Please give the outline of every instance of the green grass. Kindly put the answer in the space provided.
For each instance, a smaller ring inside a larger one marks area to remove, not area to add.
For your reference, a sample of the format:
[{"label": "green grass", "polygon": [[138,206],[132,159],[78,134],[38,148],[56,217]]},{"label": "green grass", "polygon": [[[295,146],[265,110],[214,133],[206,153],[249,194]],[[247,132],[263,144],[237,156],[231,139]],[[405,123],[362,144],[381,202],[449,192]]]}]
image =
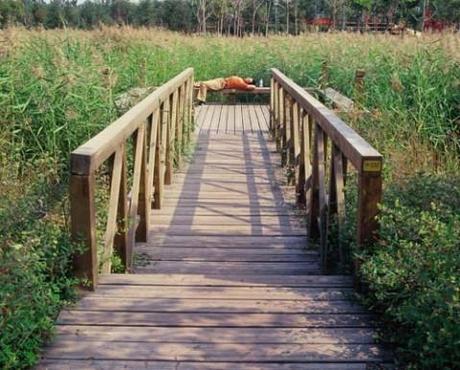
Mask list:
[{"label": "green grass", "polygon": [[[0,223],[3,227],[0,260],[0,333],[0,367],[10,369],[27,367],[36,362],[39,346],[51,334],[53,319],[61,305],[72,297],[69,258],[74,248],[68,239],[68,208],[66,196],[69,153],[115,119],[118,114],[114,101],[118,95],[133,87],[158,86],[189,66],[194,66],[197,80],[236,74],[262,79],[268,85],[271,67],[277,67],[302,86],[314,86],[319,82],[322,62],[327,61],[330,72],[329,85],[352,97],[355,69],[366,69],[365,91],[358,101],[369,113],[344,117],[385,156],[385,184],[391,201],[400,194],[416,194],[416,190],[407,186],[418,172],[434,173],[446,179],[458,172],[460,145],[459,117],[460,97],[459,37],[454,35],[405,38],[386,36],[335,34],[316,34],[297,37],[282,37],[233,39],[187,36],[156,30],[104,28],[98,31],[31,31],[12,29],[0,31],[0,93]],[[377,279],[370,271],[392,274],[383,262],[371,265],[380,254],[381,246],[368,255],[370,266],[365,275],[380,295],[375,295],[381,308],[392,303],[385,294],[388,285],[377,285]],[[423,184],[424,200],[429,203],[431,192],[449,193],[443,181]],[[405,358],[423,368],[427,364],[414,354],[418,346],[431,346],[420,339]],[[416,322],[405,326],[409,333],[419,333]],[[396,245],[412,236],[404,235],[392,244]],[[391,316],[392,322],[402,326],[398,316]],[[398,343],[404,351],[404,343]],[[458,261],[453,253],[451,259]]]}]

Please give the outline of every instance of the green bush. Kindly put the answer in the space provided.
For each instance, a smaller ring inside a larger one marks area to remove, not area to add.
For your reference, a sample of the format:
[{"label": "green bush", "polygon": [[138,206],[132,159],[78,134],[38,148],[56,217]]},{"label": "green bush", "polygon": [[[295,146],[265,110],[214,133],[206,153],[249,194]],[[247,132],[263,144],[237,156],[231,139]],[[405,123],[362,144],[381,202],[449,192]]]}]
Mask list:
[{"label": "green bush", "polygon": [[73,279],[68,277],[69,259],[71,248],[65,231],[60,227],[51,222],[42,220],[38,222],[25,231],[23,240],[0,250],[0,259],[2,263],[0,271],[0,330],[2,334],[0,338],[0,368],[5,369],[17,369],[30,367],[36,362],[39,350],[44,341],[49,338],[52,332],[55,319],[64,302],[72,296]]},{"label": "green bush", "polygon": [[23,180],[18,182],[18,173],[11,177],[5,172],[0,173],[0,181],[2,185],[0,201],[0,298],[0,369],[16,369],[29,368],[37,361],[40,348],[52,333],[55,319],[61,307],[74,296],[73,287],[75,282],[70,273],[71,252],[77,249],[70,243],[66,213],[62,211],[67,208],[64,193],[67,188],[58,183],[53,169],[58,168],[53,161],[38,160],[23,168],[26,175]]},{"label": "green bush", "polygon": [[387,339],[396,344],[401,359],[412,369],[454,369],[460,367],[460,264],[460,177],[448,177],[422,175],[418,175],[401,185],[392,186],[387,190],[380,218],[381,230],[381,240],[362,256],[364,263],[360,271],[369,288],[365,300],[369,305],[382,314],[386,329],[383,333]]}]

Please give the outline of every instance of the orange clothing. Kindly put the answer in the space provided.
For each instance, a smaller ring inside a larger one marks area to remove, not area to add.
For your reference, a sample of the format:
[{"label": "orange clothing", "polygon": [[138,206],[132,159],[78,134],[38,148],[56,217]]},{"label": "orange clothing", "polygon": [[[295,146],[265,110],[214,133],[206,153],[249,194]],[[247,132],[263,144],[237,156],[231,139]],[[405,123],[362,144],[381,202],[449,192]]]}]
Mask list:
[{"label": "orange clothing", "polygon": [[198,88],[197,100],[201,102],[205,102],[207,97],[207,90],[215,91],[219,91],[225,89],[231,89],[247,91],[253,90],[255,89],[255,85],[248,84],[243,78],[236,76],[232,76],[225,78],[218,78],[211,80],[199,82],[195,82],[195,87]]},{"label": "orange clothing", "polygon": [[252,85],[245,82],[243,78],[236,76],[232,76],[225,79],[225,89],[247,90],[254,90],[256,85]]}]

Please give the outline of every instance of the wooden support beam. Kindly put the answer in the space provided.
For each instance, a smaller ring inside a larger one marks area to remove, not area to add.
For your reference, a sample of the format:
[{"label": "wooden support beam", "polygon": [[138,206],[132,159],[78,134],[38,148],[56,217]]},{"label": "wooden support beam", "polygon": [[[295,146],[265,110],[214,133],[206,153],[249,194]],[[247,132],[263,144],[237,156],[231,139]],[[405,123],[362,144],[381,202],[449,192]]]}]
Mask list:
[{"label": "wooden support beam", "polygon": [[88,175],[82,175],[72,174],[70,181],[71,222],[72,239],[81,245],[82,251],[78,252],[74,255],[73,262],[74,271],[77,278],[81,279],[84,287],[93,290],[97,283],[98,268],[97,259],[96,233],[95,210],[95,180],[93,174]]}]

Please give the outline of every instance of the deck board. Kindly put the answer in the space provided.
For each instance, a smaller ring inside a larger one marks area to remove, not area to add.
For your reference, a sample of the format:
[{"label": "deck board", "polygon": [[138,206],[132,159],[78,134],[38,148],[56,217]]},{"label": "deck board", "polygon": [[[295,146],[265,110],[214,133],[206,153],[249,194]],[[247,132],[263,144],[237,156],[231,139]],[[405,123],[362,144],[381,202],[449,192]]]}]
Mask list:
[{"label": "deck board", "polygon": [[136,247],[135,274],[101,275],[97,291],[84,296],[77,305],[62,311],[58,319],[56,339],[45,349],[39,369],[178,369],[313,370],[366,369],[369,363],[389,364],[392,355],[375,342],[375,318],[353,298],[353,283],[350,276],[321,276],[318,251],[306,248],[307,240],[305,224],[296,214],[293,205],[285,198],[276,172],[280,169],[280,158],[268,137],[269,111],[266,105],[237,105],[225,106],[211,104],[197,107],[194,113],[197,121],[196,150],[189,164],[175,173],[173,184],[165,188],[164,208],[152,211],[148,243],[139,243]]}]

